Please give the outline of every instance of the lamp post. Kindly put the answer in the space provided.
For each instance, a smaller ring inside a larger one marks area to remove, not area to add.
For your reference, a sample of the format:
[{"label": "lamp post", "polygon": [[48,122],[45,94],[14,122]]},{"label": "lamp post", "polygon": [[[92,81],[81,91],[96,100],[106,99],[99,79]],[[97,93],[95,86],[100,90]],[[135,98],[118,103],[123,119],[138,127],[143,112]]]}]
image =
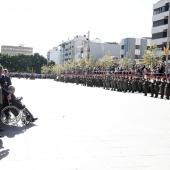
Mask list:
[{"label": "lamp post", "polygon": [[90,31],[88,31],[88,47],[87,51],[88,49],[87,54],[87,60],[89,60],[90,56],[90,39],[89,41],[90,37]]}]

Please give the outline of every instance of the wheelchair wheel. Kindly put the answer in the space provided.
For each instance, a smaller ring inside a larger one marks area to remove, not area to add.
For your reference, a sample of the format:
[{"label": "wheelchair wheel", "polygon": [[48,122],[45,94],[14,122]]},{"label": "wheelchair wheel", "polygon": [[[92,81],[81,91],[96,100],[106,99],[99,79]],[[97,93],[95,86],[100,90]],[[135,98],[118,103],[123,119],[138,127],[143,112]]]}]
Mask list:
[{"label": "wheelchair wheel", "polygon": [[[1,112],[1,116],[0,118],[2,122],[3,123],[7,125],[11,125],[16,126],[19,121],[20,121],[21,117],[20,111],[17,107],[13,106],[8,106],[4,108],[3,108]],[[7,119],[6,113],[7,114],[9,115]]]}]

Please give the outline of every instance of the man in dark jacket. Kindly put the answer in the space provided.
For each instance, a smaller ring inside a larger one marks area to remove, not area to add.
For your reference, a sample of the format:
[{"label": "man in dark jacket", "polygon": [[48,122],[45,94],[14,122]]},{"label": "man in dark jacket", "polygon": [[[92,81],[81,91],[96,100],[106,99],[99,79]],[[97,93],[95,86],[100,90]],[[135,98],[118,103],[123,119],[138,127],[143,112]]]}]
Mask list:
[{"label": "man in dark jacket", "polygon": [[11,85],[10,85],[8,89],[11,94],[11,99],[8,101],[12,103],[10,104],[18,108],[19,109],[24,109],[24,107],[27,113],[27,118],[32,122],[36,121],[38,118],[34,118],[33,116],[23,103],[20,101],[24,98],[23,97],[19,97],[21,98],[15,96],[14,94],[15,92],[15,87]]},{"label": "man in dark jacket", "polygon": [[[0,114],[2,110],[2,109],[5,104],[3,102],[5,98],[6,101],[10,100],[11,96],[9,92],[6,90],[4,86],[5,86],[5,81],[3,73],[3,66],[0,65]],[[5,115],[8,116],[10,115]]]},{"label": "man in dark jacket", "polygon": [[4,75],[5,85],[5,89],[8,90],[8,88],[11,84],[12,86],[11,80],[8,74],[8,70],[6,69],[2,70],[4,71]]}]

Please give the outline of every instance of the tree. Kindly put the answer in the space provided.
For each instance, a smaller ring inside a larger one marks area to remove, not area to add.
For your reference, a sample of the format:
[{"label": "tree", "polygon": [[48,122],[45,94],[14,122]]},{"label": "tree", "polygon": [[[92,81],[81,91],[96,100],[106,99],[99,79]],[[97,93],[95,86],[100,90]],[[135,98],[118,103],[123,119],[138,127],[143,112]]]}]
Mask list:
[{"label": "tree", "polygon": [[48,62],[49,67],[50,66],[54,66],[55,64],[56,63],[52,60]]},{"label": "tree", "polygon": [[86,58],[84,57],[82,58],[78,61],[80,67],[84,70],[86,68],[87,62]]},{"label": "tree", "polygon": [[112,66],[115,62],[111,56],[111,54],[109,50],[106,55],[104,57],[100,62],[100,65],[104,67],[105,69],[110,66]]},{"label": "tree", "polygon": [[44,65],[41,67],[41,73],[46,74],[50,73],[49,72],[49,67]]},{"label": "tree", "polygon": [[56,63],[56,65],[52,67],[52,72],[55,74],[61,74],[61,73],[63,69],[64,68],[60,65],[57,65]]},{"label": "tree", "polygon": [[120,66],[123,68],[127,68],[131,65],[132,61],[132,55],[130,50],[129,53],[128,51],[124,57],[120,59]]},{"label": "tree", "polygon": [[31,72],[32,69],[35,70],[36,73],[41,73],[41,68],[42,66],[47,64],[47,59],[46,59],[42,56],[37,53],[36,53],[33,55],[18,54],[14,55],[2,54],[0,52],[0,64],[5,68],[9,68],[7,69],[11,72]]},{"label": "tree", "polygon": [[96,67],[96,61],[93,56],[90,56],[89,60],[87,61],[86,62],[86,66],[91,69],[94,69],[92,68]]},{"label": "tree", "polygon": [[142,64],[146,65],[147,66],[151,67],[151,71],[152,69],[152,68],[162,61],[162,55],[159,55],[158,52],[158,48],[156,44],[154,45],[149,47],[148,51],[145,51],[144,55],[143,56],[143,60]]}]

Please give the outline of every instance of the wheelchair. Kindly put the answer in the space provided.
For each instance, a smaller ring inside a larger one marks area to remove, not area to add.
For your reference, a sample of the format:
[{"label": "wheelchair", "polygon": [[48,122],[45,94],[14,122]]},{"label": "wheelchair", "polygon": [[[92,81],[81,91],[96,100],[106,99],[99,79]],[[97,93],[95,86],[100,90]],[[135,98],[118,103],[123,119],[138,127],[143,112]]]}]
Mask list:
[{"label": "wheelchair", "polygon": [[[30,118],[28,118],[29,113],[28,115],[27,110],[26,108],[20,109],[19,109],[16,107],[12,105],[9,105],[2,109],[0,118],[3,124],[11,126],[19,126],[20,122],[22,125],[26,125],[30,123],[31,122]],[[10,115],[8,119],[6,115],[6,114],[7,112],[9,116]]]}]

